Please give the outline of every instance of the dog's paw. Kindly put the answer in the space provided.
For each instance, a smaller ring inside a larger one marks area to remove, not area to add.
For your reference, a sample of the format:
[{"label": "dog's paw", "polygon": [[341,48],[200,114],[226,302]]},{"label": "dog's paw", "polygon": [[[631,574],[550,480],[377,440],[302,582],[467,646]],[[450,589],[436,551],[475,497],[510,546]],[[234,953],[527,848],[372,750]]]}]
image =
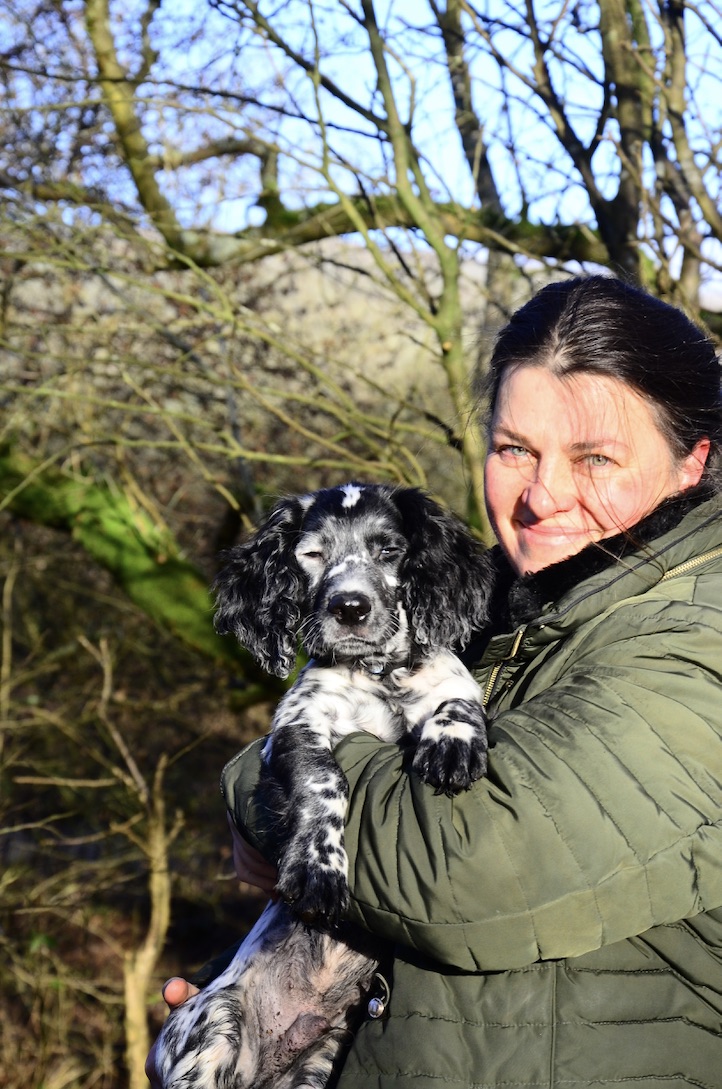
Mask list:
[{"label": "dog's paw", "polygon": [[276,888],[283,901],[291,907],[292,911],[306,922],[325,921],[332,924],[338,923],[349,902],[349,891],[345,871],[313,862],[285,859],[279,865],[279,875]]},{"label": "dog's paw", "polygon": [[483,777],[486,771],[486,750],[473,743],[461,742],[452,738],[442,737],[436,741],[423,742],[419,745],[413,761],[413,768],[424,781],[435,788],[436,792],[452,796],[469,789],[474,782]]},{"label": "dog's paw", "polygon": [[473,783],[485,775],[487,767],[487,742],[483,714],[479,706],[462,700],[450,700],[443,703],[434,714],[422,726],[419,733],[419,739],[413,762],[413,768],[423,781],[434,787],[437,793],[443,793],[452,796],[470,788]]}]

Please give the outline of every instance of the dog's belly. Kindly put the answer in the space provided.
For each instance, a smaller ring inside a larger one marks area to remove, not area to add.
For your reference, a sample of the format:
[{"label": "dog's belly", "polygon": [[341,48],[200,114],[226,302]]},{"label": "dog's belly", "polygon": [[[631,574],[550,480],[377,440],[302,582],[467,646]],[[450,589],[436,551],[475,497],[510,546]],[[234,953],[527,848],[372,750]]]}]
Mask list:
[{"label": "dog's belly", "polygon": [[216,1089],[220,1084],[242,1089],[299,1085],[296,1074],[307,1063],[326,1063],[326,1078],[341,1042],[371,984],[377,964],[363,949],[354,948],[322,931],[310,928],[295,918],[284,904],[269,904],[224,972],[198,995],[170,1014],[159,1041],[156,1064],[165,1089]]}]

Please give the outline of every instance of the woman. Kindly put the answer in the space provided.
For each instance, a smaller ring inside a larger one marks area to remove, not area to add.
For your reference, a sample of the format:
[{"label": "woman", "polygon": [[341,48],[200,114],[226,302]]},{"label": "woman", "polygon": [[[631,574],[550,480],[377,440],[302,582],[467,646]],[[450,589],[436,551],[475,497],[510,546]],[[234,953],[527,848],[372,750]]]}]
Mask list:
[{"label": "woman", "polygon": [[[722,1083],[722,507],[716,486],[722,436],[719,365],[709,341],[681,313],[611,278],[592,277],[548,286],[518,312],[500,335],[491,364],[487,505],[497,537],[494,624],[478,646],[478,673],[490,720],[490,774],[460,798],[441,797],[403,770],[398,750],[359,733],[343,741],[335,752],[352,789],[346,837],[351,864],[352,920],[391,942],[394,952],[388,1016],[362,1024],[340,1077],[340,1089],[458,1086],[691,1086],[718,1089]],[[274,878],[254,829],[252,795],[258,768],[258,746],[252,746],[226,773],[224,789],[238,829],[234,841],[239,875],[269,891]],[[188,985],[176,980],[165,994],[175,1002]]]}]

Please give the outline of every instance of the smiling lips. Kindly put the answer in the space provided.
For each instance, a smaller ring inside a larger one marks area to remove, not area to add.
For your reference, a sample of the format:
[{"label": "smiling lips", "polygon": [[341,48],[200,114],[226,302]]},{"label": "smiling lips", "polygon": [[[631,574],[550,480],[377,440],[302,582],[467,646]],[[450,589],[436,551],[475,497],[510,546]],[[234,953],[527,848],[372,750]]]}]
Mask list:
[{"label": "smiling lips", "polygon": [[526,522],[522,519],[515,519],[519,531],[529,533],[542,538],[547,538],[551,540],[568,540],[583,537],[591,542],[594,538],[594,534],[588,529],[584,528],[577,529],[556,525],[548,525],[538,522]]}]

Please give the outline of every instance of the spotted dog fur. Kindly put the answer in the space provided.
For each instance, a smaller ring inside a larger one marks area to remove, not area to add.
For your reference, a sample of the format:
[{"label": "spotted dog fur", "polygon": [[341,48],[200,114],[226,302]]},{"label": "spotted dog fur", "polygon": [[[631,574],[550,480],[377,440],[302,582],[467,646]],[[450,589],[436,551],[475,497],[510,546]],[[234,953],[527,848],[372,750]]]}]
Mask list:
[{"label": "spotted dog fur", "polygon": [[414,769],[437,790],[454,793],[467,787],[485,771],[486,738],[478,687],[449,646],[464,640],[485,617],[487,570],[485,554],[460,523],[418,490],[350,484],[279,503],[255,538],[233,551],[218,583],[217,630],[232,633],[272,672],[286,677],[295,664],[298,633],[311,660],[278,708],[265,752],[269,808],[278,815],[285,842],[279,858],[278,892],[301,914],[336,919],[347,904],[347,862],[342,840],[348,787],[332,755],[332,747],[347,733],[362,729],[390,742],[411,734],[417,742]]},{"label": "spotted dog fur", "polygon": [[[349,732],[365,730],[384,740],[412,744],[414,771],[438,792],[457,794],[485,773],[486,735],[479,688],[451,648],[463,645],[486,619],[489,565],[483,551],[459,521],[418,490],[354,483],[280,501],[253,538],[231,550],[217,583],[217,630],[235,635],[269,672],[286,678],[295,667],[299,637],[310,660],[278,707],[265,748],[260,801],[278,823],[278,890],[284,903],[269,906],[227,970],[197,997],[171,1014],[157,1047],[156,1065],[166,1089],[251,1089],[322,1089],[377,965],[373,949],[359,950],[334,928],[348,903],[347,862],[343,838],[348,786],[333,756],[333,746]],[[328,1008],[327,992],[336,996]]]},{"label": "spotted dog fur", "polygon": [[357,1020],[359,1007],[371,988],[377,963],[367,937],[355,933],[342,939],[323,927],[304,924],[284,903],[269,903],[225,970],[195,996],[170,1013],[156,1047],[155,1067],[164,1089],[324,1089],[338,1057]]},{"label": "spotted dog fur", "polygon": [[466,789],[485,772],[486,742],[478,688],[456,655],[440,648],[412,665],[403,664],[380,676],[357,664],[326,666],[313,663],[306,668],[277,711],[264,753],[270,775],[266,784],[270,807],[287,831],[279,861],[278,891],[305,918],[321,916],[335,922],[348,904],[347,861],[343,838],[348,786],[333,756],[332,746],[348,733],[362,729],[386,741],[398,741],[409,733],[417,740],[413,767],[427,783],[450,794]]}]

